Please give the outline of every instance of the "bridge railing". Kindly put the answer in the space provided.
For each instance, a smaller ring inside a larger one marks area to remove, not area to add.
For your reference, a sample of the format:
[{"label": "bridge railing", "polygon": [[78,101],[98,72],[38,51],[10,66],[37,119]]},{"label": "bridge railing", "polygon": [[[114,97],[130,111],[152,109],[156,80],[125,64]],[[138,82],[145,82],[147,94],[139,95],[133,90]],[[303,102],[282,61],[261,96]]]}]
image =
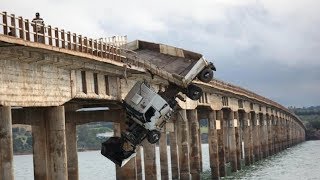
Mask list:
[{"label": "bridge railing", "polygon": [[23,18],[21,16],[17,17],[13,14],[7,14],[7,12],[0,12],[0,33],[6,35],[15,37],[26,41],[42,43],[47,45],[79,52],[86,53],[93,55],[98,57],[111,59],[117,61],[121,61],[125,58],[120,54],[119,46],[127,42],[127,36],[115,36],[110,38],[106,38],[94,39],[74,33],[55,27],[54,28],[49,25],[38,24]]}]

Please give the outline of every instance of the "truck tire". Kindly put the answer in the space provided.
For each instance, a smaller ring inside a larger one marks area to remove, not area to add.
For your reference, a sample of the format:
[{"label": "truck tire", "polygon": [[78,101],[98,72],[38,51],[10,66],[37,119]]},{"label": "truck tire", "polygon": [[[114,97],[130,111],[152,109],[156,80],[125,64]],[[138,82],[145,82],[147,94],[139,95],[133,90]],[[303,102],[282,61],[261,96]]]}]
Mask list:
[{"label": "truck tire", "polygon": [[154,144],[158,142],[160,138],[161,134],[159,131],[155,130],[152,130],[148,132],[147,137],[148,142],[151,142],[149,143]]},{"label": "truck tire", "polygon": [[198,75],[198,79],[203,82],[207,83],[211,81],[213,77],[213,72],[211,68],[206,68],[202,70]]},{"label": "truck tire", "polygon": [[187,94],[186,92],[187,97],[193,100],[199,100],[203,93],[202,89],[199,87],[193,84],[190,84],[187,88]]}]

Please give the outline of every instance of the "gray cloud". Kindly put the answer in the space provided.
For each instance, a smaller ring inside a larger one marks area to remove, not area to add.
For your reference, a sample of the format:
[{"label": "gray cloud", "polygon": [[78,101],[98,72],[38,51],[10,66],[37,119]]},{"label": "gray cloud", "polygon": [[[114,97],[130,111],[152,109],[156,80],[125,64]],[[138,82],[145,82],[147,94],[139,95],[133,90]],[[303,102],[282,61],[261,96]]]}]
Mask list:
[{"label": "gray cloud", "polygon": [[2,7],[9,12],[32,18],[35,11],[40,11],[47,24],[60,27],[65,27],[65,29],[95,37],[102,37],[116,35],[127,35],[131,39],[143,39],[171,44],[202,53],[209,59],[214,61],[218,69],[215,77],[242,86],[279,102],[287,106],[291,105],[304,106],[320,104],[320,63],[319,59],[320,53],[320,36],[318,31],[320,27],[320,15],[318,9],[320,2],[316,0],[244,0],[240,1],[234,0],[193,0],[183,1],[178,0],[148,1],[144,0],[128,1],[121,0],[115,1],[98,0],[94,2],[79,0],[58,1],[46,0],[42,1],[30,0],[22,6],[19,0],[1,0]]}]

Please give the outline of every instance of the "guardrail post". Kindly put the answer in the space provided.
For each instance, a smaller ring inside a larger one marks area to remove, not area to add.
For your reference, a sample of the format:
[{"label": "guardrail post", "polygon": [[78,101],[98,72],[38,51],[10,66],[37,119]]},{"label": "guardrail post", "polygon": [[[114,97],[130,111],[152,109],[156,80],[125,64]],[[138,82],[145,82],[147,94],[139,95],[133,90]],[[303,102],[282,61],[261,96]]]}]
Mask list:
[{"label": "guardrail post", "polygon": [[60,47],[59,42],[60,41],[59,38],[59,32],[58,28],[55,28],[54,32],[55,30],[55,43],[56,47],[60,48],[58,47]]},{"label": "guardrail post", "polygon": [[82,52],[88,53],[89,52],[88,49],[88,41],[87,37],[84,37],[84,48],[83,46],[84,51]]},{"label": "guardrail post", "polygon": [[8,29],[7,16],[7,12],[3,12],[3,29],[4,35],[8,35]]},{"label": "guardrail post", "polygon": [[11,36],[17,37],[16,34],[16,30],[15,15],[13,14],[12,13],[10,18],[11,20],[11,26],[13,26],[9,28],[10,30],[10,32],[8,34]]},{"label": "guardrail post", "polygon": [[24,39],[25,35],[24,28],[25,30],[24,26],[23,19],[20,15],[18,19],[19,23],[19,37],[22,39]]},{"label": "guardrail post", "polygon": [[79,51],[77,49],[78,46],[77,41],[77,37],[76,33],[73,33],[72,37],[73,41],[73,48],[71,48],[75,51]]},{"label": "guardrail post", "polygon": [[97,40],[93,40],[93,55],[97,56],[98,51],[97,44]]},{"label": "guardrail post", "polygon": [[70,50],[71,50],[71,34],[68,30],[67,35],[67,47],[68,45],[67,49]]},{"label": "guardrail post", "polygon": [[25,20],[25,25],[26,39],[28,41],[30,41],[30,26],[29,28],[30,24],[28,19]]},{"label": "guardrail post", "polygon": [[65,33],[63,29],[61,31],[61,40],[62,46],[61,46],[64,50],[65,48]]},{"label": "guardrail post", "polygon": [[49,24],[48,29],[48,39],[49,45],[53,46],[52,45],[52,28]]},{"label": "guardrail post", "polygon": [[79,52],[83,52],[83,42],[82,35],[79,35],[78,40],[79,46],[79,50],[78,48]]}]

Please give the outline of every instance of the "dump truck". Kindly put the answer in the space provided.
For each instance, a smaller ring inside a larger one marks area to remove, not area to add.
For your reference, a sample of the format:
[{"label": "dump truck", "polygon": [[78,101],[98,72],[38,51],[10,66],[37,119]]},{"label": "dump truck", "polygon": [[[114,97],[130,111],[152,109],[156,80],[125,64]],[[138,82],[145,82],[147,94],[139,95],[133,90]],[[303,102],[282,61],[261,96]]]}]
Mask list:
[{"label": "dump truck", "polygon": [[124,166],[128,161],[136,155],[136,149],[146,138],[149,143],[154,144],[159,141],[162,127],[170,120],[177,103],[176,98],[182,99],[180,92],[186,94],[186,96],[193,100],[198,100],[202,94],[202,89],[191,82],[197,78],[204,82],[209,82],[213,77],[213,73],[216,69],[212,63],[207,62],[201,54],[196,53],[167,45],[151,43],[145,41],[137,40],[122,46],[122,52],[126,58],[128,63],[143,66],[149,71],[151,76],[157,75],[167,80],[169,84],[164,91],[156,91],[145,81],[138,81],[130,90],[123,101],[123,105],[126,111],[126,118],[124,120],[128,126],[125,131],[121,132],[121,137],[112,137],[102,143],[101,154],[108,158],[120,167]]},{"label": "dump truck", "polygon": [[140,40],[136,40],[125,44],[121,48],[121,54],[126,57],[127,64],[139,65],[137,66],[143,67],[149,71],[152,76],[156,75],[165,79],[171,84],[176,86],[181,92],[187,95],[190,99],[194,100],[198,100],[202,94],[202,90],[191,82],[196,78],[203,82],[210,82],[213,77],[213,71],[217,71],[213,63],[206,60],[203,55],[198,53],[186,50],[168,45],[158,43],[154,43]]}]

